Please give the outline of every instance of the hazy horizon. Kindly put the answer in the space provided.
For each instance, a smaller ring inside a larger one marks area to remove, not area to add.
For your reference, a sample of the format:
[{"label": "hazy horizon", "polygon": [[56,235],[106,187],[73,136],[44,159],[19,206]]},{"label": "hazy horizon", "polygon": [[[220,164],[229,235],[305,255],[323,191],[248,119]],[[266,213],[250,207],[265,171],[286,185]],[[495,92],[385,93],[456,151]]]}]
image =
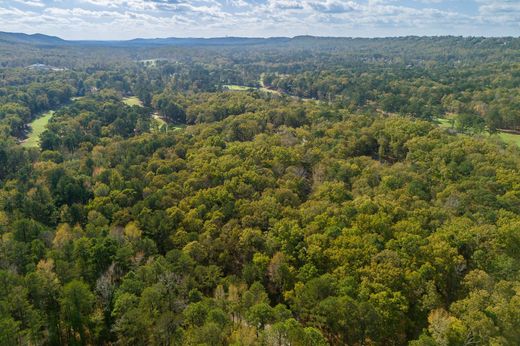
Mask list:
[{"label": "hazy horizon", "polygon": [[308,34],[289,36],[242,36],[238,35],[216,36],[172,36],[150,37],[133,37],[126,39],[66,39],[59,35],[48,34],[41,32],[18,32],[0,31],[0,33],[30,35],[42,35],[50,37],[56,37],[63,40],[73,42],[91,41],[94,42],[115,42],[122,41],[120,42],[135,40],[152,40],[175,39],[234,39],[232,38],[241,39],[275,39],[279,38],[292,39],[299,37],[312,37],[322,39],[387,39],[413,37],[461,37],[468,38],[473,37],[496,38],[511,37],[516,38],[520,36],[505,35],[501,36],[483,35],[412,35],[390,36],[323,36]]},{"label": "hazy horizon", "polygon": [[513,0],[323,0],[114,0],[74,0],[70,1],[52,0],[18,0],[10,1],[0,0],[0,31],[12,32],[35,33],[57,36],[69,40],[126,40],[136,38],[153,38],[176,37],[182,38],[237,37],[291,37],[305,35],[332,37],[379,37],[420,36],[520,36],[520,2]]}]

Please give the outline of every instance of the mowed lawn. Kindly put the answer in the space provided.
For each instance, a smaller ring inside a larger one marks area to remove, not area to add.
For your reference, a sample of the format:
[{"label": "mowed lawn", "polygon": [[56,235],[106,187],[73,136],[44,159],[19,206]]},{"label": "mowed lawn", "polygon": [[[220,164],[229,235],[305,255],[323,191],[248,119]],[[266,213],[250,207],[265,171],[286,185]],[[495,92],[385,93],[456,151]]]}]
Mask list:
[{"label": "mowed lawn", "polygon": [[[497,136],[503,141],[510,144],[515,144],[520,147],[520,134],[509,133],[503,132],[499,132],[495,134],[490,134],[490,136]],[[445,128],[451,128],[452,124],[450,120],[443,118],[437,118],[436,121],[440,127]]]},{"label": "mowed lawn", "polygon": [[164,126],[168,126],[167,122],[160,117],[158,113],[154,113],[152,116],[154,121],[157,123],[159,129],[163,127]]},{"label": "mowed lawn", "polygon": [[451,128],[452,126],[452,122],[448,119],[442,118],[439,118],[435,119],[438,123],[440,127],[447,128]]},{"label": "mowed lawn", "polygon": [[40,117],[36,119],[30,123],[31,132],[28,134],[28,138],[22,142],[22,146],[29,148],[39,147],[40,136],[45,130],[48,123],[54,114],[54,111],[50,111],[45,113]]},{"label": "mowed lawn", "polygon": [[[134,96],[130,97],[123,98],[122,102],[130,106],[138,106],[143,107],[143,105],[142,101],[138,98]],[[168,126],[168,123],[159,116],[157,112],[152,115],[153,120],[157,125],[158,129],[160,129],[164,126]]]},{"label": "mowed lawn", "polygon": [[224,88],[230,91],[247,91],[258,90],[263,92],[281,95],[279,91],[266,88],[267,87],[259,87],[261,88],[238,85],[223,85]]},{"label": "mowed lawn", "polygon": [[514,134],[510,133],[500,132],[499,134],[498,132],[498,137],[500,137],[504,142],[508,143],[515,144],[520,147],[520,135],[518,134]]},{"label": "mowed lawn", "polygon": [[140,99],[134,96],[130,97],[123,98],[122,102],[130,106],[143,106],[143,105]]},{"label": "mowed lawn", "polygon": [[223,87],[231,91],[244,91],[253,90],[257,88],[245,86],[239,85],[223,85]]},{"label": "mowed lawn", "polygon": [[265,75],[263,74],[262,73],[258,81],[260,87],[255,87],[240,85],[223,85],[223,88],[228,90],[231,91],[248,91],[257,90],[265,93],[269,93],[277,95],[282,95],[281,91],[271,89],[266,86],[264,80]]}]

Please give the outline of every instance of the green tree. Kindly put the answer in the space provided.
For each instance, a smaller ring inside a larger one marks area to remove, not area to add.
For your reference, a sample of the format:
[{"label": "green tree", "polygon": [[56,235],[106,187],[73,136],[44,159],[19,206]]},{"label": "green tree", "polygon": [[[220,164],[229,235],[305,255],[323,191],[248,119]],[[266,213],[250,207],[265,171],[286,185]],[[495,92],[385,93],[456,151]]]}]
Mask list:
[{"label": "green tree", "polygon": [[[66,327],[65,332],[65,336],[69,343],[73,344],[78,343],[82,345],[87,344],[89,339],[89,329],[91,325],[91,315],[94,308],[95,298],[88,285],[83,282],[78,280],[74,280],[65,285],[63,289],[63,294],[60,300],[62,320],[62,322]],[[79,341],[76,336],[77,334],[79,338]]]}]

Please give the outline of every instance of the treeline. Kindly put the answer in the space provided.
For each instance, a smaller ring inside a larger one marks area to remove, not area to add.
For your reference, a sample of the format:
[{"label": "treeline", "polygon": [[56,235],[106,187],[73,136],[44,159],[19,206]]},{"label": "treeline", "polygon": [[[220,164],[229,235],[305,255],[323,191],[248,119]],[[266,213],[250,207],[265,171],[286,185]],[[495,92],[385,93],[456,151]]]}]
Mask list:
[{"label": "treeline", "polygon": [[360,68],[348,68],[311,71],[295,74],[270,74],[265,77],[266,84],[292,95],[326,101],[334,101],[352,109],[376,110],[427,119],[446,117],[454,117],[461,123],[461,127],[486,128],[492,131],[499,129],[520,129],[520,116],[518,112],[520,73],[509,73],[519,69],[516,63],[503,64],[464,66],[432,66],[427,68],[408,65],[380,66],[367,65]]},{"label": "treeline", "polygon": [[100,91],[93,96],[80,99],[58,110],[49,123],[46,130],[41,136],[41,149],[46,150],[61,150],[74,151],[80,147],[86,150],[91,150],[93,146],[105,141],[111,141],[117,138],[125,138],[149,132],[151,125],[151,110],[139,107],[131,107],[122,103],[120,95],[112,90],[108,89]]},{"label": "treeline", "polygon": [[10,136],[19,138],[23,137],[27,129],[27,124],[40,114],[45,111],[56,108],[69,102],[72,96],[76,96],[78,92],[85,92],[81,90],[82,80],[80,76],[74,73],[44,73],[19,69],[0,71],[0,131],[3,137]]},{"label": "treeline", "polygon": [[129,80],[133,93],[150,106],[153,96],[167,89],[185,92],[215,92],[230,84],[254,87],[260,86],[260,76],[265,73],[265,85],[289,95],[335,103],[354,111],[396,113],[425,119],[446,118],[456,119],[460,130],[470,129],[476,131],[503,129],[520,130],[520,117],[518,110],[520,79],[518,60],[519,39],[507,38],[412,37],[391,39],[325,39],[301,37],[282,48],[272,45],[245,50],[241,48],[185,48],[173,55],[167,48],[158,49],[157,54],[171,59],[160,60],[151,65],[142,65]]}]

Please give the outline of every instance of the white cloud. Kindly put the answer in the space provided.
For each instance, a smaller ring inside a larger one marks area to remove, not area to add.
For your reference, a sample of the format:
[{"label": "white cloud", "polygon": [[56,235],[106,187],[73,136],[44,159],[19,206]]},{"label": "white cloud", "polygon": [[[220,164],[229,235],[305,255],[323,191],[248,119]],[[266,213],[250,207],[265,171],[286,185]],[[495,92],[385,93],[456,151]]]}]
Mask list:
[{"label": "white cloud", "polygon": [[31,7],[45,7],[45,5],[42,1],[36,0],[14,0],[14,2]]},{"label": "white cloud", "polygon": [[477,0],[477,2],[481,4],[479,7],[480,18],[482,22],[503,23],[510,23],[514,25],[520,26],[520,2],[511,0]]},{"label": "white cloud", "polygon": [[309,1],[308,4],[314,9],[320,12],[331,13],[340,13],[349,12],[362,9],[361,5],[353,1],[328,0],[324,1]]},{"label": "white cloud", "polygon": [[439,34],[520,35],[520,0],[413,0],[406,2],[395,0],[12,0],[0,0],[0,30],[42,32],[72,38],[100,38],[113,39],[118,38],[174,36],[273,36],[306,34],[344,36],[381,36]]}]

